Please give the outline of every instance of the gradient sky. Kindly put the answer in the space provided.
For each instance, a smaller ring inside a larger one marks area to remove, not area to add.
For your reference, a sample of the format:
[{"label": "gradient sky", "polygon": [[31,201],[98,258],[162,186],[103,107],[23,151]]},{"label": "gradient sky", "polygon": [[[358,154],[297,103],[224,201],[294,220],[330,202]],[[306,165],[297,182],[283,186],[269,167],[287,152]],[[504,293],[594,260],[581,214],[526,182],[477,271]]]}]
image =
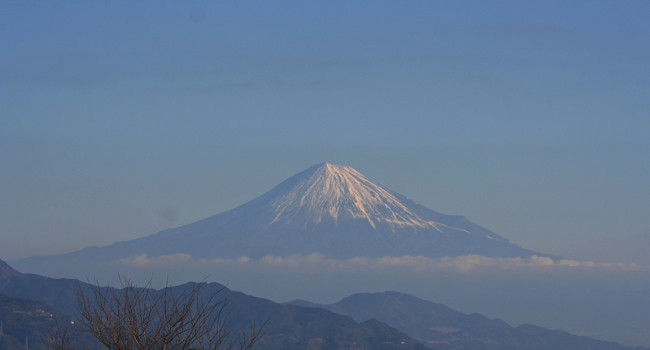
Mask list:
[{"label": "gradient sky", "polygon": [[0,259],[8,260],[73,251],[91,245],[105,245],[150,234],[217,214],[258,196],[292,175],[322,161],[349,165],[383,185],[442,213],[459,214],[528,248],[581,260],[650,264],[650,49],[650,1],[411,1],[258,1],[4,1],[0,3]]}]

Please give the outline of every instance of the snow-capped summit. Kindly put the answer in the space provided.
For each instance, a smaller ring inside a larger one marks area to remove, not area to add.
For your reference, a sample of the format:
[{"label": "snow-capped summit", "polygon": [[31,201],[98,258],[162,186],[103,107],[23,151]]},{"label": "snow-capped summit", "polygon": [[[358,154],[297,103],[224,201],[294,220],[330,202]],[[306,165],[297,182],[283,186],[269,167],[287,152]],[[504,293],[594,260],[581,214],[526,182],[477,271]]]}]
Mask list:
[{"label": "snow-capped summit", "polygon": [[310,223],[319,223],[323,221],[332,221],[336,223],[347,220],[366,220],[373,228],[378,224],[386,224],[398,227],[408,226],[419,227],[435,227],[435,223],[421,218],[402,203],[388,190],[363,175],[351,167],[324,163],[312,167],[300,174],[301,178],[289,191],[282,192],[267,203],[276,215],[270,224],[278,222],[285,224],[295,220],[301,220],[306,226]]},{"label": "snow-capped summit", "polygon": [[401,256],[424,256],[432,258],[475,254],[493,257],[511,257],[550,256],[522,248],[502,237],[459,216],[440,214],[378,184],[349,166],[322,163],[311,167],[291,177],[261,196],[236,208],[185,226],[167,230],[142,238],[98,248],[94,247],[53,257],[35,257],[16,261],[15,265],[27,271],[39,271],[35,267],[55,264],[55,260],[71,260],[103,262],[146,254],[151,257],[185,253],[197,258],[238,258],[242,256],[260,258],[267,255],[284,256],[295,254],[309,255],[315,252],[334,258]]}]

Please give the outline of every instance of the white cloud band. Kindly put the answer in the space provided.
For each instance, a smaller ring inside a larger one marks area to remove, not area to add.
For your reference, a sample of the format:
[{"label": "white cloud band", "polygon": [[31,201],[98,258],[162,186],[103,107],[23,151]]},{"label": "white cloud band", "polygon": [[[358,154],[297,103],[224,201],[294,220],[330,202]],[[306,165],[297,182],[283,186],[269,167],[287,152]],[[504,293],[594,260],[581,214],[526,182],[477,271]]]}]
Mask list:
[{"label": "white cloud band", "polygon": [[200,269],[220,267],[266,269],[307,273],[360,272],[375,272],[406,271],[421,273],[444,271],[468,272],[484,269],[500,269],[504,270],[532,268],[539,269],[561,269],[580,268],[618,270],[646,270],[650,268],[633,264],[613,263],[601,263],[589,261],[581,261],[565,259],[559,260],[534,255],[529,258],[494,258],[477,255],[471,255],[455,257],[446,257],[435,259],[419,256],[412,256],[373,258],[358,257],[342,260],[328,258],[317,252],[307,256],[298,254],[284,257],[269,255],[259,259],[253,259],[245,256],[235,259],[195,259],[189,254],[178,254],[154,257],[149,257],[145,254],[116,261],[121,265],[140,269],[163,268],[173,268],[178,269],[193,268]]}]

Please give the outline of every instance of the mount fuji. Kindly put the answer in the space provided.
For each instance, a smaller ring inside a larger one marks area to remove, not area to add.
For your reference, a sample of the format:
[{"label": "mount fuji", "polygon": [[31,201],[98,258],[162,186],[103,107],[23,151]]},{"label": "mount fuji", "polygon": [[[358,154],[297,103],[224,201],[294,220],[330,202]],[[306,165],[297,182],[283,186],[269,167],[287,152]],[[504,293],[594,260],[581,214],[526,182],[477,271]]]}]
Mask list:
[{"label": "mount fuji", "polygon": [[318,252],[330,258],[343,259],[355,257],[380,258],[386,256],[423,256],[433,258],[476,254],[491,257],[518,257],[527,258],[533,255],[555,257],[523,248],[491,231],[473,223],[462,216],[440,214],[378,184],[349,166],[322,163],[311,167],[291,177],[258,198],[233,209],[181,227],[164,230],[146,237],[117,243],[103,247],[90,247],[75,252],[53,256],[33,257],[11,262],[18,268],[39,273],[41,267],[62,261],[82,263],[101,263],[146,254],[151,257],[184,253],[196,258],[237,258],[241,257],[260,258],[267,255],[284,256],[295,254],[307,255]]}]

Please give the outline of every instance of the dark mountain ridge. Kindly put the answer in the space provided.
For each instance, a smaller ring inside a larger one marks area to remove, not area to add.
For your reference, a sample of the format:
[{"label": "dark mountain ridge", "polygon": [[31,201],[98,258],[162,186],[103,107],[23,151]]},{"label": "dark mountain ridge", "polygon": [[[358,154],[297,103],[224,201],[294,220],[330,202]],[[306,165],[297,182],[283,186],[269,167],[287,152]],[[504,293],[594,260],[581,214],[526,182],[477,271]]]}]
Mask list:
[{"label": "dark mountain ridge", "polygon": [[26,345],[25,341],[28,340],[28,347],[32,349],[45,349],[42,339],[48,335],[48,330],[58,327],[65,327],[69,330],[70,340],[76,347],[81,348],[84,343],[93,348],[102,348],[101,344],[97,341],[89,334],[85,332],[80,332],[80,327],[72,322],[72,318],[63,314],[44,304],[28,299],[10,297],[0,293],[0,320],[2,323],[2,329],[0,332],[0,349],[5,350],[24,350]]},{"label": "dark mountain ridge", "polygon": [[[247,331],[254,319],[258,324],[267,321],[267,333],[257,345],[256,349],[424,349],[428,347],[434,349],[490,350],[494,349],[521,350],[571,349],[580,350],[650,350],[643,347],[635,348],[574,335],[563,331],[555,331],[532,325],[521,325],[515,328],[498,319],[491,319],[476,313],[467,315],[445,306],[397,292],[355,294],[331,305],[314,304],[306,301],[298,301],[282,304],[230,290],[217,283],[208,283],[200,290],[207,295],[219,291],[218,299],[229,299],[231,327],[234,331]],[[0,293],[10,296],[32,299],[46,307],[73,318],[76,313],[76,291],[78,286],[86,293],[90,292],[90,284],[70,279],[54,279],[31,274],[19,274],[0,279]],[[190,289],[194,284],[189,283],[174,287],[175,291]]]},{"label": "dark mountain ridge", "polygon": [[10,266],[5,262],[1,260],[0,261],[0,279],[4,279],[21,275],[21,273],[17,271]]},{"label": "dark mountain ridge", "polygon": [[426,301],[410,295],[396,292],[384,292],[382,293],[357,293],[331,305],[313,304],[303,300],[298,300],[288,303],[294,305],[323,308],[343,315],[347,315],[359,322],[369,319],[376,319],[394,327],[421,341],[426,345],[435,349],[474,350],[488,350],[492,349],[517,350],[569,349],[574,350],[648,350],[644,347],[628,347],[617,343],[602,341],[587,337],[574,335],[564,331],[550,330],[542,327],[526,324],[516,327],[512,327],[500,319],[490,319],[480,314],[474,313],[468,315],[454,310],[444,305]]},{"label": "dark mountain ridge", "polygon": [[[259,324],[266,322],[266,334],[259,341],[254,349],[355,349],[359,350],[382,349],[389,350],[398,349],[423,350],[427,347],[403,333],[385,324],[375,320],[368,320],[362,323],[355,322],[352,318],[323,309],[303,308],[291,305],[282,305],[269,300],[250,296],[240,292],[232,291],[217,283],[209,283],[202,287],[201,292],[206,296],[218,291],[217,300],[228,299],[230,312],[230,327],[235,332],[248,331],[254,320]],[[90,284],[70,279],[56,279],[30,274],[19,274],[15,276],[0,279],[0,295],[33,299],[25,302],[37,304],[65,315],[68,320],[76,318],[77,311],[76,304],[78,287],[87,295],[92,292]],[[172,288],[174,292],[191,289],[195,283],[189,283]]]}]

